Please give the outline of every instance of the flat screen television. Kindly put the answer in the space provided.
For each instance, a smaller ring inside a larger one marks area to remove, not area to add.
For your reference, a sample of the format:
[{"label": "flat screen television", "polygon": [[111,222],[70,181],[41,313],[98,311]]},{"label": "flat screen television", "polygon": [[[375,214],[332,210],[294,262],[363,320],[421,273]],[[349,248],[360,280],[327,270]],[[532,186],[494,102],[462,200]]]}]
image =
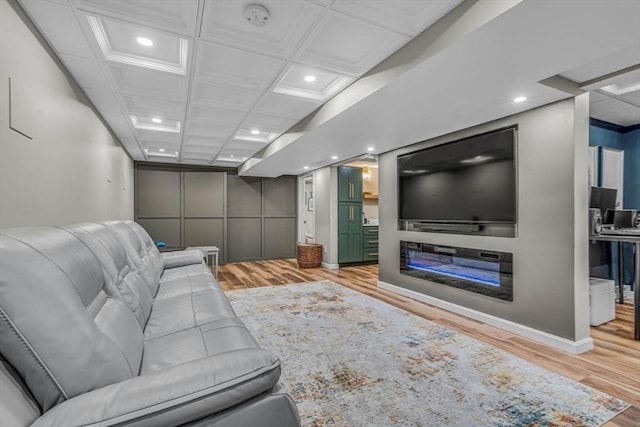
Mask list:
[{"label": "flat screen television", "polygon": [[413,221],[438,223],[487,224],[493,223],[516,224],[516,127],[510,127],[431,147],[399,156],[397,161],[399,193],[399,221]]}]

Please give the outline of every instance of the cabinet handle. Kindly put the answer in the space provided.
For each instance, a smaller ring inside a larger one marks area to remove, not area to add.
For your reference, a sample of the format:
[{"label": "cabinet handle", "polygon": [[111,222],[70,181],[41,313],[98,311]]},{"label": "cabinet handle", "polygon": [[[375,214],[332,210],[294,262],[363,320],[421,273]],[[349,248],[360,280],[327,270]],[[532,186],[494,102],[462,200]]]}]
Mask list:
[{"label": "cabinet handle", "polygon": [[348,197],[351,198],[352,198],[352,185],[353,184],[349,183]]},{"label": "cabinet handle", "polygon": [[378,240],[368,240],[368,243],[371,243],[369,244],[374,243],[378,243]]},{"label": "cabinet handle", "polygon": [[350,220],[353,221],[354,213],[353,206],[350,206]]}]

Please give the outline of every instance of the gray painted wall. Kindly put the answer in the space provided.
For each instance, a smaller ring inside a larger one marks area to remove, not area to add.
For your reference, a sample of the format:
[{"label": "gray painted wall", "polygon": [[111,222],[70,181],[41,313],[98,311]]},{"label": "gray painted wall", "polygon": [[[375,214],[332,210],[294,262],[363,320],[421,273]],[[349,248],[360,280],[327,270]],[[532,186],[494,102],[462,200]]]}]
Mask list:
[{"label": "gray painted wall", "polygon": [[[75,83],[69,79],[58,63],[6,0],[0,0],[0,27],[4,36],[0,38],[0,141],[0,227],[65,224],[77,222],[133,218],[133,165],[131,160],[101,121]],[[13,122],[18,120],[30,139],[10,128],[10,109],[13,113]],[[9,78],[12,82],[12,108],[9,101]]]},{"label": "gray painted wall", "polygon": [[323,264],[338,267],[337,245],[337,168],[333,167],[326,167],[313,171],[314,185],[314,202],[315,224],[315,242],[323,245]]},{"label": "gray painted wall", "polygon": [[[379,159],[380,187],[380,246],[379,273],[381,281],[402,287],[575,341],[588,338],[588,275],[587,236],[588,94],[574,99],[570,99],[381,155]],[[518,124],[518,222],[516,238],[507,238],[399,231],[397,225],[397,156],[401,154],[514,124]],[[399,240],[412,241],[511,252],[514,257],[514,302],[507,302],[399,274]]]},{"label": "gray painted wall", "polygon": [[172,247],[216,245],[221,249],[219,262],[228,262],[295,257],[296,227],[296,179],[292,177],[283,177],[276,179],[245,179],[226,172],[177,170],[165,170],[136,168],[136,219],[150,234],[155,241],[161,240]]}]

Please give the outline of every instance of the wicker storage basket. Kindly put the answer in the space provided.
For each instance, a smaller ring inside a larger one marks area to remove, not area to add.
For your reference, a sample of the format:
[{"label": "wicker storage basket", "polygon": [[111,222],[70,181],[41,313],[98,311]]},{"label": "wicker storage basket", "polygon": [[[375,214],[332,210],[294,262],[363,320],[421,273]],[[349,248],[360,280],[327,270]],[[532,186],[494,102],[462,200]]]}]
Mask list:
[{"label": "wicker storage basket", "polygon": [[315,268],[320,267],[322,259],[322,245],[315,243],[297,243],[297,261],[299,268]]}]

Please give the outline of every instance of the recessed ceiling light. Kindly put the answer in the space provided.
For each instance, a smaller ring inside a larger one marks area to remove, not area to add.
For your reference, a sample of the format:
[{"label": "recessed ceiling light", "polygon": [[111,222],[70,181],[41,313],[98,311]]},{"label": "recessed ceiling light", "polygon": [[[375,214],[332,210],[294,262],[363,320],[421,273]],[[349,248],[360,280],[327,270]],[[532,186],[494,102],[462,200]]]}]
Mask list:
[{"label": "recessed ceiling light", "polygon": [[152,120],[153,122],[158,124],[162,123],[162,119],[157,117],[156,117],[152,118]]},{"label": "recessed ceiling light", "polygon": [[312,75],[307,75],[304,77],[304,81],[307,82],[314,82],[316,80],[316,76]]},{"label": "recessed ceiling light", "polygon": [[141,45],[147,47],[153,46],[153,41],[148,38],[144,37],[139,37],[135,40]]},{"label": "recessed ceiling light", "polygon": [[145,148],[144,151],[147,152],[149,151],[148,148]]},{"label": "recessed ceiling light", "polygon": [[176,156],[178,155],[178,151],[176,151],[174,152]]},{"label": "recessed ceiling light", "polygon": [[161,148],[157,151],[161,152],[165,152],[165,149],[163,148]]},{"label": "recessed ceiling light", "polygon": [[232,158],[235,156],[232,154],[231,154],[228,156]]},{"label": "recessed ceiling light", "polygon": [[374,147],[369,147],[368,146],[367,151],[371,152],[374,151]]},{"label": "recessed ceiling light", "polygon": [[308,170],[309,168],[309,166],[304,166],[303,169]]},{"label": "recessed ceiling light", "polygon": [[338,159],[338,156],[336,155],[334,155],[330,157],[332,158],[330,159],[334,160]]},{"label": "recessed ceiling light", "polygon": [[527,97],[523,96],[520,96],[513,99],[513,102],[518,103],[519,103],[523,102],[527,100]]},{"label": "recessed ceiling light", "polygon": [[251,130],[251,134],[253,135],[257,135],[261,132],[260,131],[256,129],[252,129],[254,130]]}]

